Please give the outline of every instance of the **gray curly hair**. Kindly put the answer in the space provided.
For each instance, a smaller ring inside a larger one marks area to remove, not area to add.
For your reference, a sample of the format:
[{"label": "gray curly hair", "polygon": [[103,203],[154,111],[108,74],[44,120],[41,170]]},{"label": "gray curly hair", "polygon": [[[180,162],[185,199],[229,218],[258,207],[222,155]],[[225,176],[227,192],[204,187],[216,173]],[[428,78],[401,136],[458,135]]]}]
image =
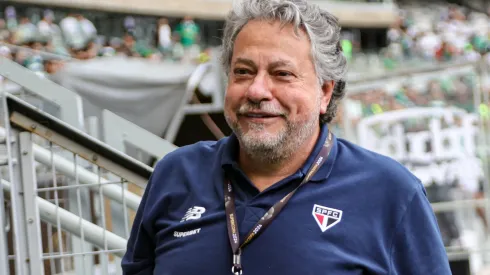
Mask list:
[{"label": "gray curly hair", "polygon": [[345,77],[347,70],[346,59],[342,52],[340,41],[340,28],[337,18],[328,12],[319,8],[317,5],[307,3],[307,0],[242,0],[238,2],[234,2],[232,10],[227,16],[224,30],[221,60],[227,75],[229,74],[235,41],[238,34],[248,21],[256,19],[263,20],[278,20],[284,24],[292,24],[297,32],[301,29],[305,31],[311,42],[311,48],[315,69],[320,85],[323,85],[325,81],[333,80],[335,83],[334,90],[326,113],[320,116],[320,121],[322,124],[331,122],[335,116],[338,104],[340,100],[345,94]]}]

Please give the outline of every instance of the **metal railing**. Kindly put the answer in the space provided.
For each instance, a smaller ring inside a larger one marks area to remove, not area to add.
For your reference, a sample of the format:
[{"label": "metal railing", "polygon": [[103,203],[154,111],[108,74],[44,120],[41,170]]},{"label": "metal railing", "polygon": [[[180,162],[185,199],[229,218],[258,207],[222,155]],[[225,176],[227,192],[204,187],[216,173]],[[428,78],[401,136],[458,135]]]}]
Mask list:
[{"label": "metal railing", "polygon": [[[0,261],[9,263],[6,270],[14,274],[67,274],[72,271],[76,274],[94,274],[96,268],[103,274],[119,274],[110,272],[111,268],[117,271],[119,266],[118,259],[123,255],[134,215],[141,199],[140,195],[153,169],[125,155],[69,125],[6,93],[4,97],[5,139],[8,150],[8,179],[2,179],[0,187],[11,205],[11,211],[9,215],[13,225],[12,230],[6,234],[14,243],[7,249],[10,256],[6,257],[5,247],[0,246]],[[119,205],[123,223],[115,224],[114,213],[110,208],[110,203]],[[89,208],[94,215],[90,217],[83,217],[82,208]],[[89,190],[89,201],[84,201],[81,195],[81,190]],[[82,244],[90,243],[75,249],[75,237],[80,239]],[[77,209],[69,208],[68,200],[73,200],[77,205]],[[122,228],[122,234],[114,231],[116,227]],[[2,225],[7,218],[0,216]]]}]

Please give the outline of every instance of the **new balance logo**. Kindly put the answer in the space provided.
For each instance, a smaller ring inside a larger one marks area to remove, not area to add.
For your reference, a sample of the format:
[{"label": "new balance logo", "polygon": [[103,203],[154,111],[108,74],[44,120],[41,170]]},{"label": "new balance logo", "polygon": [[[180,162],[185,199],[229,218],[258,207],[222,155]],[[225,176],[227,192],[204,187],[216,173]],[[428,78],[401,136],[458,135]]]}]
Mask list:
[{"label": "new balance logo", "polygon": [[188,210],[182,219],[181,222],[192,220],[195,220],[201,218],[202,214],[205,213],[206,209],[203,207],[197,206],[195,206],[188,209]]},{"label": "new balance logo", "polygon": [[[203,207],[198,206],[194,206],[194,207],[189,208],[184,216],[181,221],[182,222],[188,221],[191,220],[195,220],[200,219],[203,213],[207,210]],[[195,235],[200,233],[201,229],[202,228],[199,228],[184,232],[174,231],[174,237],[179,238]]]}]

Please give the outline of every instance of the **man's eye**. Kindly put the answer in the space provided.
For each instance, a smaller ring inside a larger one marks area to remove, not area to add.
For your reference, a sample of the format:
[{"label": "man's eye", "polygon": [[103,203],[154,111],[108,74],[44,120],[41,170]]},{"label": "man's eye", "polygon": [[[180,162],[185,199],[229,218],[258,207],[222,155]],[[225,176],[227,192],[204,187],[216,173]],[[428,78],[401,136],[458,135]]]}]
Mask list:
[{"label": "man's eye", "polygon": [[293,74],[287,71],[280,71],[276,72],[276,75],[280,77],[288,77],[293,75]]},{"label": "man's eye", "polygon": [[245,75],[250,73],[251,72],[247,69],[239,68],[235,69],[234,70],[234,74],[239,75]]}]

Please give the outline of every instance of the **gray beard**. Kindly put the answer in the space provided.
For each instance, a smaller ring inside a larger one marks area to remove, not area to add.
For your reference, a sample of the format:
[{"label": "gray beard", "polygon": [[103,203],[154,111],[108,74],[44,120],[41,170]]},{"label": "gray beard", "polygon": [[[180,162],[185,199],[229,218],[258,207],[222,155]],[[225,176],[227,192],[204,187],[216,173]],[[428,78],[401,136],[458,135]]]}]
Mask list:
[{"label": "gray beard", "polygon": [[313,118],[306,122],[295,123],[291,122],[287,122],[286,127],[281,132],[274,136],[269,136],[265,138],[258,137],[254,134],[266,130],[263,124],[250,124],[248,132],[244,133],[237,121],[233,121],[227,116],[225,116],[226,120],[236,135],[241,146],[246,154],[252,159],[258,162],[276,165],[288,160],[307,139],[311,137],[316,127],[318,127],[318,119]]}]

